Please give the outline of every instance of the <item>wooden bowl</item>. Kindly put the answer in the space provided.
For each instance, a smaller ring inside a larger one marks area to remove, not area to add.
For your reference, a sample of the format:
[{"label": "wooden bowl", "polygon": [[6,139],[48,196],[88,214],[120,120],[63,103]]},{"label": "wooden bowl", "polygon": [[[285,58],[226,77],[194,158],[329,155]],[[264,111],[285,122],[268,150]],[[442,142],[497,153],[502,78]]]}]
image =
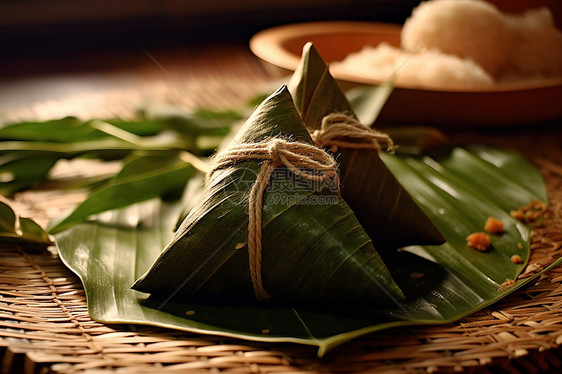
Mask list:
[{"label": "wooden bowl", "polygon": [[[403,86],[397,86],[380,114],[379,121],[384,123],[407,124],[420,124],[452,128],[464,128],[468,126],[491,127],[519,126],[549,122],[560,122],[562,118],[562,77],[497,85],[491,88],[462,90],[456,89],[427,89]],[[285,25],[264,30],[254,35],[250,41],[250,48],[255,55],[275,67],[291,72],[298,66],[303,46],[308,41],[312,42],[327,63],[340,60],[350,53],[358,51],[365,45],[375,46],[384,41],[395,46],[399,46],[401,25],[366,22],[328,21]],[[360,72],[352,74],[331,69],[331,73],[345,89],[362,84],[378,84],[378,81],[361,76]]]}]

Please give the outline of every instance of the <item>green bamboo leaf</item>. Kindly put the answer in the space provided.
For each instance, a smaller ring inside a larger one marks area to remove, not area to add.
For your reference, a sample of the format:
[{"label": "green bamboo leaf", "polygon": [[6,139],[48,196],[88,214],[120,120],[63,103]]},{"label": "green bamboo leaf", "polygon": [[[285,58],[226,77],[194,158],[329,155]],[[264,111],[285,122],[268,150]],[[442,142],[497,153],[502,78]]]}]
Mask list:
[{"label": "green bamboo leaf", "polygon": [[151,136],[156,136],[167,128],[165,124],[157,119],[143,118],[137,120],[131,120],[113,119],[105,120],[105,122],[109,123],[123,130],[131,133],[135,135],[144,137]]},{"label": "green bamboo leaf", "polygon": [[[417,244],[439,244],[443,242],[443,238],[434,225],[403,188],[381,160],[377,150],[369,149],[354,149],[341,147],[334,155],[340,164],[340,178],[342,182],[342,195],[352,209],[382,255],[402,246]],[[307,128],[311,132],[320,128],[322,120],[325,116],[335,112],[344,113],[354,116],[351,105],[329,72],[327,66],[312,44],[308,42],[303,49],[302,60],[289,85],[297,108]],[[371,113],[367,111],[368,104],[362,104],[367,117],[373,119],[382,106],[384,100],[390,93],[390,86],[386,85],[376,91],[369,90],[369,100],[364,101],[372,104]]]},{"label": "green bamboo leaf", "polygon": [[29,218],[22,217],[16,214],[10,205],[0,197],[0,242],[7,243],[14,243],[23,244],[30,243],[35,245],[46,246],[53,244],[53,240],[39,225]]},{"label": "green bamboo leaf", "polygon": [[[85,122],[73,117],[68,117],[60,119],[42,122],[23,122],[4,126],[0,131],[1,148],[0,159],[0,193],[9,194],[24,189],[36,186],[45,181],[50,170],[59,159],[64,158],[85,157],[107,159],[117,159],[125,156],[136,148],[158,148],[163,142],[153,142],[163,137],[159,136],[145,136],[159,133],[162,127],[151,126],[141,122],[124,122],[119,120],[109,121],[113,124],[94,120]],[[144,135],[150,142],[149,146],[132,144],[98,129],[99,124],[105,124],[133,137]],[[166,137],[168,147],[182,148],[186,145]]]},{"label": "green bamboo leaf", "polygon": [[[58,159],[71,159],[79,157],[108,161],[122,159],[135,152],[154,152],[169,156],[170,152],[177,154],[183,150],[198,149],[189,139],[181,139],[171,133],[162,133],[155,136],[142,138],[142,141],[136,143],[114,137],[100,140],[70,143],[66,144],[50,142],[8,141],[1,143],[7,152],[0,157],[0,193],[9,194],[20,190],[35,186],[45,181],[51,168]],[[85,187],[92,188],[98,186],[102,181],[98,179],[72,183],[69,187]],[[103,205],[105,210],[115,208],[109,205]],[[192,157],[188,162],[194,161]],[[166,189],[165,185],[160,187]]]},{"label": "green bamboo leaf", "polygon": [[0,200],[0,232],[10,233],[8,232],[16,233],[16,215],[12,208],[6,203]]},{"label": "green bamboo leaf", "polygon": [[[521,251],[518,244],[528,242],[529,229],[509,215],[509,210],[541,197],[544,186],[539,178],[535,189],[539,192],[531,195],[527,190],[519,188],[519,184],[512,178],[505,178],[497,172],[497,168],[465,150],[457,147],[448,155],[437,160],[432,158],[414,158],[384,157],[384,161],[392,169],[399,180],[425,208],[427,213],[443,234],[447,240],[447,245],[438,247],[429,247],[425,250],[442,264],[452,264],[463,261],[465,267],[470,267],[468,275],[501,284],[508,279],[516,279],[527,261],[529,251]],[[483,231],[484,224],[490,215],[504,222],[505,233],[498,236],[491,236],[491,251],[480,252],[466,246],[465,239],[470,233]],[[476,159],[482,163],[480,170],[490,174],[490,179],[480,179],[467,173],[461,177],[455,172],[457,165],[451,168],[452,164],[457,163],[469,169]],[[456,218],[458,225],[453,227],[448,221],[450,216],[464,209],[464,213]],[[513,264],[510,257],[515,254],[521,255],[524,264]],[[511,191],[512,187],[517,193],[503,195],[496,191]],[[423,184],[415,178],[411,181],[412,173],[424,179]]]},{"label": "green bamboo leaf", "polygon": [[9,124],[0,128],[0,193],[7,195],[17,191],[36,186],[46,180],[48,173],[57,160],[62,158],[71,159],[76,157],[97,158],[104,160],[120,159],[137,150],[167,152],[171,150],[191,150],[199,154],[211,153],[220,144],[220,140],[229,130],[232,123],[241,119],[241,114],[235,111],[210,112],[206,111],[196,111],[188,118],[183,118],[178,115],[170,115],[164,118],[143,118],[133,121],[127,121],[119,119],[82,121],[74,117],[69,117],[41,122],[24,122]]},{"label": "green bamboo leaf", "polygon": [[142,137],[142,144],[136,144],[111,136],[97,140],[77,141],[66,144],[66,143],[34,141],[6,141],[1,143],[4,151],[11,151],[22,152],[26,151],[39,152],[48,152],[57,153],[69,157],[75,157],[85,153],[106,152],[110,154],[112,151],[116,154],[126,154],[133,150],[139,150],[154,151],[176,149],[190,149],[193,143],[186,143],[185,139],[173,135],[169,133],[164,133],[151,137]]},{"label": "green bamboo leaf", "polygon": [[[0,128],[0,140],[13,140],[64,143],[72,143],[80,141],[90,141],[110,137],[109,135],[97,129],[94,125],[99,120],[92,120],[84,121],[74,117],[64,117],[64,118],[52,120],[35,122],[23,122],[8,124]],[[114,119],[104,121],[123,130],[138,136],[154,136],[164,130],[165,126],[161,121],[148,119],[144,119],[133,121],[127,121],[119,119]]]},{"label": "green bamboo leaf", "polygon": [[94,192],[84,201],[77,206],[70,214],[56,222],[50,224],[49,231],[55,233],[64,229],[73,224],[85,221],[91,216],[106,211],[119,208],[156,197],[169,196],[179,197],[187,181],[196,174],[196,169],[192,166],[179,158],[177,153],[170,154],[151,154],[129,159],[121,172],[104,187]]},{"label": "green bamboo leaf", "polygon": [[[516,154],[495,149],[480,147],[475,150],[456,149],[434,158],[404,155],[392,156],[384,155],[383,159],[447,237],[448,243],[441,246],[409,247],[416,255],[401,251],[388,267],[407,298],[405,303],[393,309],[381,310],[362,309],[340,314],[341,310],[323,308],[316,310],[285,307],[223,306],[152,300],[143,294],[130,289],[130,285],[149,268],[171,237],[180,204],[170,206],[154,200],[111,213],[110,220],[79,224],[56,235],[61,258],[84,281],[91,318],[109,323],[136,323],[253,340],[273,342],[290,342],[318,346],[320,355],[345,342],[368,333],[399,326],[449,323],[485,307],[534,281],[536,277],[519,280],[512,287],[502,288],[500,282],[507,278],[514,279],[522,267],[503,261],[514,249],[516,241],[525,244],[519,254],[526,259],[529,249],[529,229],[511,220],[504,207],[511,204],[522,205],[528,202],[529,195],[499,197],[500,201],[491,201],[487,193],[492,189],[515,188],[521,192],[531,185],[534,198],[543,200],[545,193],[544,182],[533,167]],[[506,235],[495,238],[492,252],[480,253],[465,246],[463,237],[476,227],[480,228],[487,215],[506,218]],[[457,177],[444,166],[454,160],[461,169],[464,162],[472,163],[471,157],[481,160],[492,176],[483,186],[468,175]],[[542,272],[560,264],[560,258]],[[493,163],[502,160],[499,166]]]},{"label": "green bamboo leaf", "polygon": [[0,156],[0,194],[7,195],[26,188],[35,187],[46,179],[49,172],[59,158],[58,154],[25,152],[26,153],[12,152]]},{"label": "green bamboo leaf", "polygon": [[548,197],[546,193],[546,189],[541,183],[540,187],[536,185],[537,181],[542,181],[542,177],[537,169],[531,164],[527,162],[520,154],[513,152],[500,151],[496,149],[488,147],[475,145],[472,145],[467,148],[477,156],[483,160],[495,166],[495,171],[499,174],[509,179],[515,176],[519,173],[527,177],[518,180],[518,185],[530,191],[534,194],[541,193],[538,197],[540,201],[548,202]]},{"label": "green bamboo leaf", "polygon": [[169,129],[192,136],[200,136],[204,135],[211,136],[223,136],[227,135],[234,124],[240,121],[243,117],[243,112],[232,110],[225,110],[221,111],[213,110],[190,110],[169,105],[165,105],[161,104],[157,105],[153,104],[142,109],[141,111],[142,115],[149,119],[156,120],[162,123]]},{"label": "green bamboo leaf", "polygon": [[394,87],[392,82],[388,81],[376,86],[360,86],[353,88],[345,93],[345,94],[359,121],[368,126],[372,126],[375,122],[388,98],[392,92]]},{"label": "green bamboo leaf", "polygon": [[88,123],[80,120],[75,117],[67,117],[59,119],[39,122],[24,122],[9,124],[0,128],[0,140],[17,140],[32,141],[55,142],[68,143],[90,139],[97,138],[103,135],[88,125]]}]

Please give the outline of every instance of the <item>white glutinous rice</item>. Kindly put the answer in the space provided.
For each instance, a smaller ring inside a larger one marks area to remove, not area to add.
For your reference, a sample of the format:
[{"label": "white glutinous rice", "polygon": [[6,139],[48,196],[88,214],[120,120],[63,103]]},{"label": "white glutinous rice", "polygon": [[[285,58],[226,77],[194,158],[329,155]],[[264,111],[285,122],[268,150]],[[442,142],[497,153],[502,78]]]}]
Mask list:
[{"label": "white glutinous rice", "polygon": [[414,9],[412,15],[404,24],[401,35],[402,48],[407,51],[414,52],[429,49],[436,49],[444,53],[471,59],[481,66],[491,75],[498,76],[504,72],[507,67],[509,54],[513,40],[508,23],[500,11],[493,5],[484,1],[476,0],[435,0],[423,2]]},{"label": "white glutinous rice", "polygon": [[515,41],[510,57],[510,63],[508,67],[506,76],[511,76],[511,80],[519,78],[537,78],[562,75],[562,32],[555,27],[551,12],[545,7],[541,8],[529,10],[521,15],[511,15],[507,17],[507,21]]},{"label": "white glutinous rice", "polygon": [[384,81],[397,70],[396,83],[403,86],[414,87],[464,88],[482,87],[501,82],[513,82],[562,76],[562,32],[556,28],[551,12],[546,8],[531,9],[521,14],[504,14],[493,5],[482,0],[428,0],[416,7],[403,26],[401,34],[401,49],[383,43],[378,46],[367,46],[361,51],[350,55],[340,63],[333,63],[334,70],[350,73]]},{"label": "white glutinous rice", "polygon": [[395,83],[402,86],[417,87],[450,88],[482,87],[494,85],[493,78],[480,67],[472,61],[454,56],[444,54],[434,50],[428,50],[413,54],[391,46],[386,43],[382,43],[375,47],[364,47],[361,51],[348,55],[344,61],[331,63],[332,69],[373,79],[379,81],[385,81],[395,74]]}]

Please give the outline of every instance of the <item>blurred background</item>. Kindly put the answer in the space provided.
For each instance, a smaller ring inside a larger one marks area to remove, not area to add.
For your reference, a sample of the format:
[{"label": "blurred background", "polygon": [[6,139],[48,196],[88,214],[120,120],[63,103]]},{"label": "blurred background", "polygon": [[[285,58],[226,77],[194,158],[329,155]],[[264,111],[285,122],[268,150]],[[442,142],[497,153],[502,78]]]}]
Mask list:
[{"label": "blurred background", "polygon": [[0,41],[2,57],[0,61],[0,115],[19,108],[48,100],[56,100],[85,92],[100,92],[131,87],[166,79],[146,53],[151,54],[168,69],[185,85],[188,70],[197,70],[200,76],[204,69],[200,67],[204,61],[215,60],[212,49],[226,51],[233,47],[232,58],[236,58],[241,49],[249,53],[248,42],[251,36],[259,30],[279,24],[332,19],[359,19],[402,23],[419,0],[283,0],[278,2],[258,0],[206,0],[202,1],[154,0],[0,0]]},{"label": "blurred background", "polygon": [[203,1],[159,0],[92,0],[86,1],[64,0],[2,0],[0,4],[0,33],[3,44],[15,52],[30,52],[31,45],[38,52],[48,52],[57,47],[83,49],[129,46],[133,43],[178,43],[217,39],[222,40],[242,39],[247,38],[260,29],[277,24],[328,19],[359,19],[389,22],[403,22],[412,9],[420,1],[412,0],[288,0],[278,1],[246,0],[211,0]]},{"label": "blurred background", "polygon": [[[115,48],[134,48],[140,45],[147,46],[216,41],[247,41],[252,34],[266,27],[287,23],[339,19],[402,23],[421,0],[288,0],[276,1],[248,0],[209,0],[205,1],[151,0],[2,0],[0,4],[0,42],[2,46],[2,65],[13,57],[54,53],[65,53],[72,54],[78,51]],[[562,0],[488,0],[505,11],[518,11],[531,7],[546,6],[551,9],[560,28],[562,12]]]},{"label": "blurred background", "polygon": [[[247,0],[210,0],[196,1],[162,0],[0,0],[0,43],[2,57],[0,63],[0,112],[29,102],[70,94],[80,89],[119,84],[121,77],[113,76],[108,79],[92,79],[88,82],[78,82],[72,74],[76,72],[89,73],[105,70],[126,70],[144,63],[153,64],[147,57],[145,51],[161,56],[160,51],[168,51],[166,56],[173,56],[173,51],[183,51],[183,58],[189,58],[185,52],[196,46],[228,44],[247,48],[249,38],[257,31],[275,25],[290,23],[323,20],[364,20],[382,22],[403,23],[420,0],[285,0],[279,1]],[[558,26],[562,28],[562,0],[490,0],[505,11],[518,11],[529,7],[548,6],[554,14]],[[72,80],[62,84],[59,78],[57,87],[45,90],[45,78],[63,74]],[[29,79],[35,79],[32,85]]]}]

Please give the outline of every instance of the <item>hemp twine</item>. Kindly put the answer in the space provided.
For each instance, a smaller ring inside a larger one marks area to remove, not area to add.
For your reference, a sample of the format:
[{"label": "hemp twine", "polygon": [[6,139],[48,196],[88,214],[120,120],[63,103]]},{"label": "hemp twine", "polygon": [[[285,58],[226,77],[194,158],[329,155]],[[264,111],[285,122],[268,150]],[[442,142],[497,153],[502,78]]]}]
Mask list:
[{"label": "hemp twine", "polygon": [[382,143],[386,145],[388,151],[393,153],[397,147],[395,146],[393,141],[388,135],[361,124],[358,120],[353,117],[343,113],[332,113],[323,117],[320,129],[314,131],[311,136],[315,144],[319,147],[327,147],[331,146],[330,151],[337,152],[338,147],[346,148],[367,149],[372,149],[380,151]]},{"label": "hemp twine", "polygon": [[215,165],[209,174],[210,177],[216,170],[233,165],[241,161],[258,160],[263,160],[262,166],[249,195],[248,254],[249,252],[249,266],[251,278],[256,298],[261,301],[269,301],[272,297],[264,288],[262,280],[262,213],[264,192],[268,184],[272,173],[275,168],[284,166],[295,175],[311,181],[322,181],[332,178],[339,189],[339,178],[337,174],[337,163],[331,155],[316,146],[299,142],[290,142],[280,138],[272,138],[262,142],[241,144],[230,148],[217,155],[215,159]]}]

